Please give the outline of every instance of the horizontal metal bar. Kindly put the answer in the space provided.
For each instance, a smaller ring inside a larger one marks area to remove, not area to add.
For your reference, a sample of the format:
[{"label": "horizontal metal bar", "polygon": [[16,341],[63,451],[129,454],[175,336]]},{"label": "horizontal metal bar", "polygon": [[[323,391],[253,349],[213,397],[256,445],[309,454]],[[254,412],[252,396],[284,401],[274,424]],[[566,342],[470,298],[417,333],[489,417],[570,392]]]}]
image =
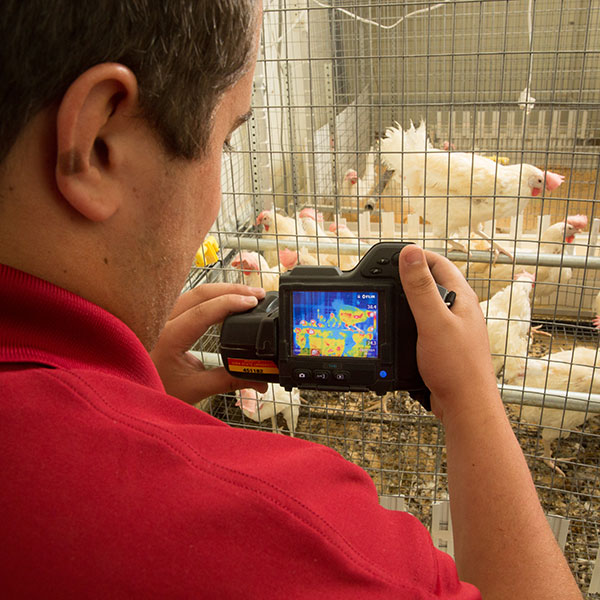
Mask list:
[{"label": "horizontal metal bar", "polygon": [[220,354],[211,352],[197,351],[189,351],[190,353],[201,361],[205,367],[210,368],[214,368],[223,366],[223,363]]},{"label": "horizontal metal bar", "polygon": [[499,389],[504,403],[557,409],[562,410],[564,409],[573,411],[586,412],[596,414],[600,413],[600,395],[568,391],[514,386],[510,385],[499,384]]},{"label": "horizontal metal bar", "polygon": [[[600,257],[586,256],[580,256],[526,252],[517,250],[514,254],[515,258],[514,263],[520,265],[582,268],[600,270]],[[314,239],[300,239],[308,237],[304,234],[298,234],[299,245],[311,251],[336,254],[339,250],[339,254],[355,254],[360,250],[362,254],[376,242],[368,241],[355,241],[344,238],[338,241],[334,239],[326,240],[319,238],[318,245]],[[290,246],[290,242],[281,240],[277,243],[275,235],[271,238],[264,235],[257,237],[240,237],[232,235],[221,235],[219,239],[222,246],[229,248],[256,251],[275,250]],[[453,251],[447,253],[449,260],[462,262],[490,263],[494,255],[488,251],[482,251],[472,250],[469,257],[465,252]],[[504,255],[500,255],[495,262],[499,263],[512,264],[510,258]],[[439,254],[446,254],[442,248],[427,248]]]},{"label": "horizontal metal bar", "polygon": [[[512,404],[583,412],[594,414],[600,413],[600,395],[557,390],[515,386],[500,384],[498,386],[504,404]],[[206,367],[211,368],[222,366],[222,360],[218,353],[192,351],[193,355],[203,362]]]},{"label": "horizontal metal bar", "polygon": [[[255,237],[219,236],[220,242],[222,247],[255,251],[274,250],[281,249],[291,246],[290,242],[282,239],[277,242],[274,235],[272,239],[264,236]],[[338,243],[335,239],[319,241],[317,246],[316,241],[300,239],[308,236],[298,233],[299,247],[305,247],[310,251],[319,251],[319,253],[337,253],[339,248],[339,254],[357,254],[359,246],[358,242],[348,241],[345,240]],[[361,252],[365,252],[373,244],[361,240],[360,245]],[[296,247],[295,242],[292,247]]]},{"label": "horizontal metal bar", "polygon": [[[593,269],[600,269],[600,257],[590,256],[576,256],[568,254],[555,254],[528,252],[517,250],[513,253],[515,258],[514,263],[519,265],[562,267]],[[490,262],[493,258],[493,254],[487,251],[478,251],[472,250],[469,258],[466,253],[455,251],[449,252],[447,257],[453,260],[467,262]],[[510,258],[505,255],[499,255],[496,261],[498,263],[513,264]],[[495,241],[499,242],[503,241],[502,238],[495,238]]]}]

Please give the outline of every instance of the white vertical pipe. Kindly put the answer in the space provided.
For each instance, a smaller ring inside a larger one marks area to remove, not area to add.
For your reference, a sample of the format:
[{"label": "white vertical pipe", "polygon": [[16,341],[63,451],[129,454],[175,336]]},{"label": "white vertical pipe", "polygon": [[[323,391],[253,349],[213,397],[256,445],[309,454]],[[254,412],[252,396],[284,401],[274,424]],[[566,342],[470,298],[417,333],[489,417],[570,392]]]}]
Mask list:
[{"label": "white vertical pipe", "polygon": [[387,212],[381,212],[381,229],[382,237],[392,239],[394,238],[395,230],[395,215],[393,211]]},{"label": "white vertical pipe", "polygon": [[358,221],[360,234],[359,234],[361,238],[365,239],[370,237],[371,235],[370,219],[371,213],[370,211],[365,211],[360,213],[358,217]]}]

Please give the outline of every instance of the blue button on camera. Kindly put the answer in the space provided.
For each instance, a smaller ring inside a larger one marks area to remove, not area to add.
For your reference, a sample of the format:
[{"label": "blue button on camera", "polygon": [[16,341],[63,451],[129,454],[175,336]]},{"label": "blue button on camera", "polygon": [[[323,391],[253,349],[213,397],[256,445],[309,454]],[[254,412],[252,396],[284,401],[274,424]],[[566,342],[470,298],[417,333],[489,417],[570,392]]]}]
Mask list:
[{"label": "blue button on camera", "polygon": [[388,374],[387,375],[387,371],[383,370],[382,369],[379,373],[379,376],[382,378],[386,378]]}]

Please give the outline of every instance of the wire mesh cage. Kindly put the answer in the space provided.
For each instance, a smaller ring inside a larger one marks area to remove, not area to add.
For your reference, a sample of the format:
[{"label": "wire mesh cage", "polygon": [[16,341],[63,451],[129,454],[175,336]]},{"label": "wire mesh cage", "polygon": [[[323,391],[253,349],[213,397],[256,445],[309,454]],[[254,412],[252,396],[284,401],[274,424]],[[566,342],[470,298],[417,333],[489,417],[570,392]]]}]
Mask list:
[{"label": "wire mesh cage", "polygon": [[[224,155],[222,173],[223,203],[212,233],[220,250],[216,260],[207,260],[203,251],[187,282],[190,288],[205,281],[243,282],[277,290],[278,274],[298,263],[352,267],[373,243],[383,240],[415,241],[447,256],[459,266],[479,296],[485,313],[501,392],[517,436],[526,455],[545,511],[567,523],[561,534],[566,555],[582,589],[592,599],[600,589],[600,567],[594,571],[599,545],[600,383],[597,328],[598,268],[600,129],[600,0],[447,0],[442,2],[377,0],[266,0],[260,54],[254,84],[253,119],[233,136],[233,151]],[[266,398],[249,409],[234,395],[209,398],[201,407],[234,426],[282,432],[330,446],[369,472],[382,498],[403,497],[403,507],[434,528],[436,503],[447,500],[444,436],[442,426],[403,391],[380,398],[373,393],[302,392],[297,398],[287,393]],[[524,165],[534,165],[547,177],[537,193],[523,185]],[[219,330],[213,327],[197,344],[203,356],[217,352]],[[496,257],[488,241],[474,236],[476,228],[508,254]],[[487,168],[489,193],[478,188],[478,178]],[[395,127],[402,142],[390,150],[390,127]],[[516,187],[503,187],[507,172],[518,173]],[[462,181],[454,161],[469,156]],[[462,225],[451,230],[451,211],[462,214]],[[410,132],[419,132],[420,146],[407,147]],[[535,277],[535,284],[518,277],[525,270]],[[560,176],[550,187],[548,172]],[[446,164],[441,173],[436,172],[437,160]],[[480,223],[473,215],[487,215]]]}]

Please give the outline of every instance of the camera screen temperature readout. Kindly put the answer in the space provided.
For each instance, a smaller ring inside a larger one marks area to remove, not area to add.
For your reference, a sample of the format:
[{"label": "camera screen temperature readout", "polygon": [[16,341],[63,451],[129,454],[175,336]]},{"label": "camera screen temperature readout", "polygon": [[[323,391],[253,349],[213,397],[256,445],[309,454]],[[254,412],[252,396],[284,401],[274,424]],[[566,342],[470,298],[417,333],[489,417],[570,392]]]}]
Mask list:
[{"label": "camera screen temperature readout", "polygon": [[377,292],[363,291],[320,291],[293,291],[292,296],[292,329],[293,347],[292,351],[294,356],[319,356],[365,358],[378,358],[378,346],[379,300]]}]

